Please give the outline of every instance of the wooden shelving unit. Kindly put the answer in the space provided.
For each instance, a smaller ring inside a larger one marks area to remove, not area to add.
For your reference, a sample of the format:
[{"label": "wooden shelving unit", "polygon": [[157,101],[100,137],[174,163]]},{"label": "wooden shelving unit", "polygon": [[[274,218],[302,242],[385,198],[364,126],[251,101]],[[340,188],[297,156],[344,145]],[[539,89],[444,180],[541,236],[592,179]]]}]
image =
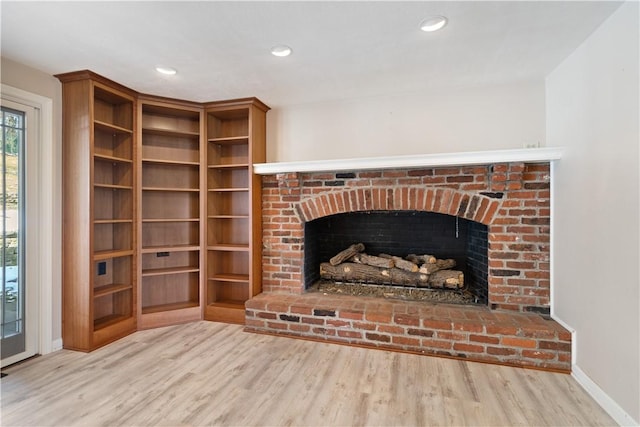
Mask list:
[{"label": "wooden shelving unit", "polygon": [[240,100],[208,104],[205,109],[207,124],[207,210],[206,214],[207,260],[207,273],[205,319],[235,323],[244,323],[244,302],[261,291],[261,185],[259,177],[253,174],[252,164],[265,161],[266,106],[256,98]]},{"label": "wooden shelving unit", "polygon": [[147,328],[200,319],[202,315],[202,245],[204,228],[201,222],[204,210],[204,198],[200,196],[203,186],[204,156],[203,141],[204,130],[203,109],[200,105],[147,96],[143,96],[139,102],[141,177],[140,254],[139,328]]},{"label": "wooden shelving unit", "polygon": [[63,345],[67,349],[90,351],[137,330],[202,319],[244,324],[244,302],[261,291],[261,178],[253,173],[253,164],[266,161],[266,112],[270,109],[256,98],[207,103],[197,103],[141,94],[87,70],[57,75],[63,86]]},{"label": "wooden shelving unit", "polygon": [[136,205],[134,190],[136,185],[135,154],[136,141],[135,128],[135,93],[116,83],[88,71],[57,75],[63,86],[63,286],[63,344],[65,348],[86,351],[90,351],[136,330],[136,277],[134,269],[136,261],[136,226],[135,219]]}]

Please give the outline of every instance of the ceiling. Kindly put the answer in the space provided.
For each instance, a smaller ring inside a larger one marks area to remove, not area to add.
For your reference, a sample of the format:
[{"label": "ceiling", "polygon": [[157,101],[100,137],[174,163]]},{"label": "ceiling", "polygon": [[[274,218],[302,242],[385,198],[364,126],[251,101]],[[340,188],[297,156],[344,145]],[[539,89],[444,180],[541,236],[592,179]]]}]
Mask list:
[{"label": "ceiling", "polygon": [[[607,1],[458,2],[454,1],[394,2],[167,2],[17,2],[1,1],[1,55],[51,74],[88,69],[141,92],[196,101],[206,101],[256,96],[273,107],[296,104],[438,88],[490,85],[521,81],[541,80],[597,28],[622,3]],[[446,15],[450,24],[439,32],[426,33],[419,30],[419,23],[429,15]],[[285,58],[272,57],[269,48],[279,44],[291,45],[294,54]],[[179,71],[176,76],[161,76],[153,69],[158,65],[172,66]]]}]

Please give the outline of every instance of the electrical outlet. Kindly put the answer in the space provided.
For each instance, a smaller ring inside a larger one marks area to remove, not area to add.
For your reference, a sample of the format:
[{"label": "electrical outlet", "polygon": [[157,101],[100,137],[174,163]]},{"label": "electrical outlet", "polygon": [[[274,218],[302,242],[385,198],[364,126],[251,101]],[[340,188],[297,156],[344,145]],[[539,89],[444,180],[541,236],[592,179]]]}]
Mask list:
[{"label": "electrical outlet", "polygon": [[104,261],[98,263],[98,276],[105,275],[107,274],[107,269],[106,262]]},{"label": "electrical outlet", "polygon": [[534,142],[528,141],[523,143],[523,148],[539,148],[539,142]]}]

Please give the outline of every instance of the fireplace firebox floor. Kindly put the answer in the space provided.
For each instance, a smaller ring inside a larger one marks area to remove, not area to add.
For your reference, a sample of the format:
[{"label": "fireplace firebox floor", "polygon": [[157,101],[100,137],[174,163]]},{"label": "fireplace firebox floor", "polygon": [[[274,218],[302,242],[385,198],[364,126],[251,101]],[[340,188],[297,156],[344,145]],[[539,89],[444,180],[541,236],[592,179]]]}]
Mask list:
[{"label": "fireplace firebox floor", "polygon": [[383,349],[449,357],[514,366],[535,368],[569,373],[571,369],[571,334],[558,323],[545,315],[497,310],[492,310],[485,306],[450,304],[416,301],[405,301],[362,296],[342,295],[326,295],[317,292],[301,294],[262,293],[246,302],[245,329],[250,332],[266,333]]},{"label": "fireplace firebox floor", "polygon": [[327,280],[320,280],[306,290],[309,292],[318,292],[322,294],[331,294],[373,297],[408,301],[423,301],[437,303],[460,304],[477,304],[477,298],[465,290],[447,290],[401,286],[339,282]]}]

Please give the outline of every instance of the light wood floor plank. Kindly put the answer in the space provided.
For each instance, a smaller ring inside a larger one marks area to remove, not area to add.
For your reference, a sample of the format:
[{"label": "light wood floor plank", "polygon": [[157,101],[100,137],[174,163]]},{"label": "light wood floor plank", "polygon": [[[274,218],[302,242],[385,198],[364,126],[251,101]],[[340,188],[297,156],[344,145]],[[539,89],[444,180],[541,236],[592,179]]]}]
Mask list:
[{"label": "light wood floor plank", "polygon": [[63,350],[5,369],[9,375],[1,380],[0,423],[4,426],[183,426],[215,425],[228,426],[422,426],[452,425],[503,426],[607,426],[616,424],[569,375],[514,368],[245,333],[240,326],[205,322],[187,324],[138,332],[89,354]]}]

